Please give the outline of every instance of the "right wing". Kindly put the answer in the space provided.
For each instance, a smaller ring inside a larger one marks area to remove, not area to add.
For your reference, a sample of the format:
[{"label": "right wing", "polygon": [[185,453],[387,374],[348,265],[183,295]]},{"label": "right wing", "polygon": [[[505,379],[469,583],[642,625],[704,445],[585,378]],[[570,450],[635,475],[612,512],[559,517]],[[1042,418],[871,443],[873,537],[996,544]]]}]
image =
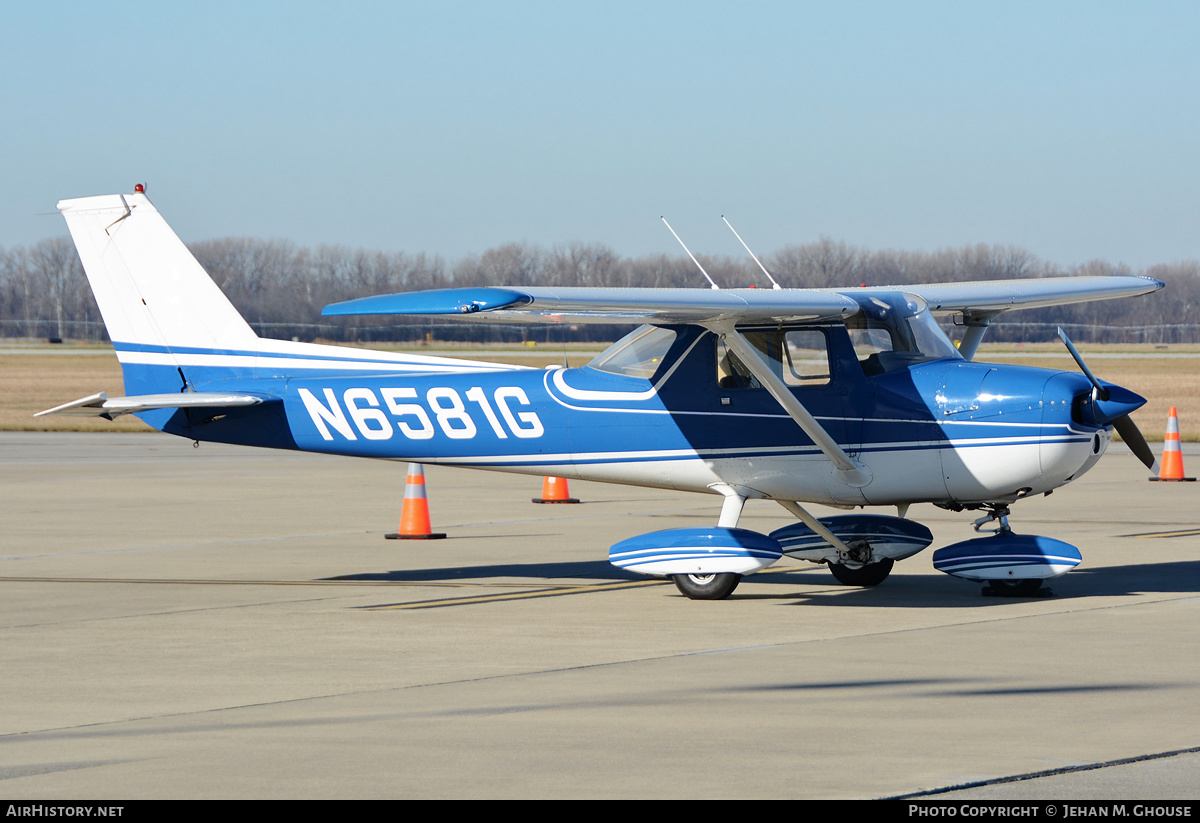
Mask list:
[{"label": "right wing", "polygon": [[1142,276],[1081,276],[927,284],[890,287],[889,291],[899,291],[917,295],[926,301],[930,310],[937,313],[961,312],[994,314],[1007,310],[1043,307],[1142,295],[1162,289],[1165,284],[1155,279]]}]

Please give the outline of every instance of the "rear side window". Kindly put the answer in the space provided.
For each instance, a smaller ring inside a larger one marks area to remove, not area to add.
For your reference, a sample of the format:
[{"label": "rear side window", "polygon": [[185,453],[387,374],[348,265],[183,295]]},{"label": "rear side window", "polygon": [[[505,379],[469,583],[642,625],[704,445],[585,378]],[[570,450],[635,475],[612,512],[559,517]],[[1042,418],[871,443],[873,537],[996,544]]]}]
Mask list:
[{"label": "rear side window", "polygon": [[[787,385],[795,387],[827,385],[830,381],[830,369],[827,339],[823,330],[816,328],[810,329],[749,331],[742,332],[743,336],[755,347],[764,363]],[[762,388],[760,383],[722,340],[717,339],[717,381],[720,388]]]}]

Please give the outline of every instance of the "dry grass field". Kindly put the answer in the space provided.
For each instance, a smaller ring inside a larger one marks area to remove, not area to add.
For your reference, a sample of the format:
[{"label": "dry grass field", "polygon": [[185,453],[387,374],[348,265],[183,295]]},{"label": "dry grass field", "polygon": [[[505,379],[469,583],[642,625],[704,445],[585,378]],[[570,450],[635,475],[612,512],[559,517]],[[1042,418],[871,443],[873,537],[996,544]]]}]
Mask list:
[{"label": "dry grass field", "polygon": [[[1148,441],[1161,441],[1165,432],[1168,408],[1177,407],[1182,440],[1200,442],[1200,346],[1175,346],[1160,348],[1150,345],[1093,345],[1078,346],[1091,371],[1101,379],[1131,389],[1147,399],[1147,404],[1132,416]],[[1054,369],[1076,371],[1077,366],[1059,342],[1038,344],[982,346],[975,360],[982,362],[1008,363]]]},{"label": "dry grass field", "polygon": [[[0,430],[59,431],[150,431],[149,427],[130,415],[113,420],[58,416],[34,418],[34,413],[102,390],[112,396],[124,394],[121,372],[110,346],[67,344],[54,346],[41,344],[0,346]],[[1178,407],[1182,438],[1191,441],[1200,441],[1200,346],[1175,346],[1165,349],[1149,346],[1085,345],[1080,348],[1091,369],[1101,378],[1132,389],[1148,398],[1147,406],[1135,414],[1135,420],[1149,441],[1162,440],[1168,407]],[[515,345],[476,349],[434,343],[433,347],[411,349],[424,353],[521,364],[540,367],[564,361],[562,346],[529,348]],[[1072,370],[1076,366],[1060,344],[983,345],[976,360]],[[569,365],[582,365],[603,346],[568,346]]]},{"label": "dry grass field", "polygon": [[130,414],[109,422],[101,418],[54,416],[35,418],[34,413],[104,390],[112,397],[124,394],[121,370],[111,347],[63,344],[0,349],[0,430],[51,431],[154,431]]}]

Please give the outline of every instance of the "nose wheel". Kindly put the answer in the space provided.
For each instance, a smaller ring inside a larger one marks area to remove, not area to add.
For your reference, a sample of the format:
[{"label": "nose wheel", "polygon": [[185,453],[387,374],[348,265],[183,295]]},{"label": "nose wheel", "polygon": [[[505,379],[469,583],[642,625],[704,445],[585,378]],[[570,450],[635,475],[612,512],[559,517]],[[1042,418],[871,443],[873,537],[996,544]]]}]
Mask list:
[{"label": "nose wheel", "polygon": [[974,504],[968,507],[987,512],[973,524],[976,532],[990,532],[989,536],[976,538],[945,546],[935,552],[932,559],[935,569],[962,579],[985,584],[982,590],[983,596],[1028,598],[1053,596],[1053,592],[1043,583],[1067,573],[1081,562],[1082,557],[1077,547],[1050,537],[1014,533],[1008,522],[1009,509],[1006,503]]},{"label": "nose wheel", "polygon": [[1050,596],[1050,589],[1042,589],[1043,579],[1033,579],[1011,580],[991,580],[982,590],[983,596],[1018,597],[1039,597]]}]

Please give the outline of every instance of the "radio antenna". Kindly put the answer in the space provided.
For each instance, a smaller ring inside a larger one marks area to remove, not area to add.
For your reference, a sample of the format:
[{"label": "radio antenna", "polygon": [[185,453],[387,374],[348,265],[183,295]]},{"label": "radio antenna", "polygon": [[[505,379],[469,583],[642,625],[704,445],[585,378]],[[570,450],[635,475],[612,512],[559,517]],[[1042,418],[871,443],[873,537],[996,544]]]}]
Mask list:
[{"label": "radio antenna", "polygon": [[696,258],[671,227],[664,217],[660,216],[661,220],[679,243],[711,285],[712,290],[719,290],[719,287],[708,274]]},{"label": "radio antenna", "polygon": [[781,290],[781,286],[776,282],[769,272],[749,247],[732,226],[723,214],[722,219],[734,234],[762,271],[767,278],[771,283],[774,290]]}]

